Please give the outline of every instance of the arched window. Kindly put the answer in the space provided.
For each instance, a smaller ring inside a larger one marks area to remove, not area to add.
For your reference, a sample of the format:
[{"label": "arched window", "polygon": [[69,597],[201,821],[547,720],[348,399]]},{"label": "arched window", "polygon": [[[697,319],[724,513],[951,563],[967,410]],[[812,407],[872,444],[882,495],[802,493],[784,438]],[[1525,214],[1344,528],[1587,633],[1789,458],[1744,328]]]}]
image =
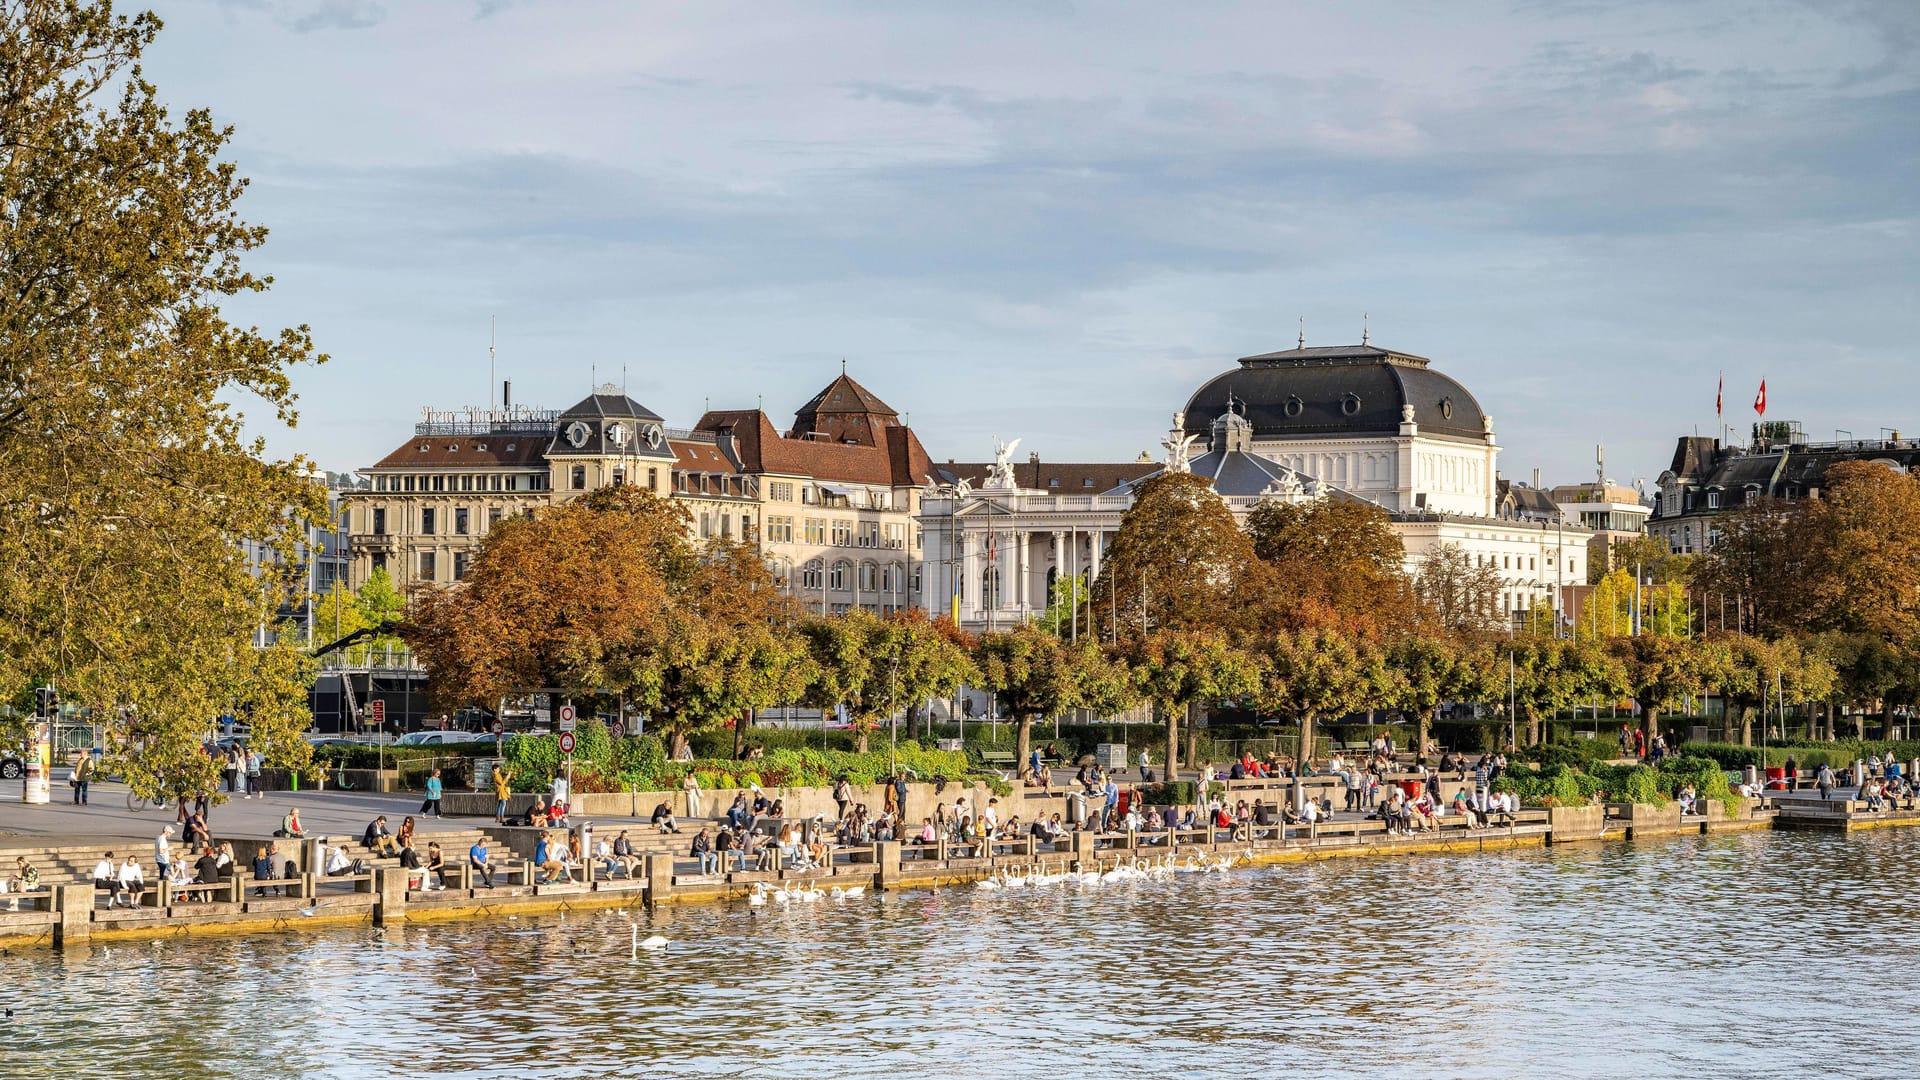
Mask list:
[{"label": "arched window", "polygon": [[845,562],[834,563],[829,578],[829,588],[835,591],[845,591],[848,587],[848,574],[849,564]]},{"label": "arched window", "polygon": [[997,567],[990,566],[982,572],[982,588],[983,606],[989,609],[1001,607],[1000,575]]},{"label": "arched window", "polygon": [[818,589],[822,586],[823,574],[822,563],[815,561],[807,564],[802,568],[801,577],[801,586],[806,589]]}]

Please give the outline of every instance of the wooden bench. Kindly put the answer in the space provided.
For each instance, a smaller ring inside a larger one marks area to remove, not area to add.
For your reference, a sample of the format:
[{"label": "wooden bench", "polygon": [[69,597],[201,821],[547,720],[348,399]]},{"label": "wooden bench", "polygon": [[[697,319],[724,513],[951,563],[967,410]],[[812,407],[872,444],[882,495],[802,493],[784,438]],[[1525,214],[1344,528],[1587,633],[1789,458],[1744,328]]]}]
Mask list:
[{"label": "wooden bench", "polygon": [[1010,752],[994,751],[983,751],[980,756],[983,764],[990,767],[1011,769],[1015,763],[1014,754]]}]

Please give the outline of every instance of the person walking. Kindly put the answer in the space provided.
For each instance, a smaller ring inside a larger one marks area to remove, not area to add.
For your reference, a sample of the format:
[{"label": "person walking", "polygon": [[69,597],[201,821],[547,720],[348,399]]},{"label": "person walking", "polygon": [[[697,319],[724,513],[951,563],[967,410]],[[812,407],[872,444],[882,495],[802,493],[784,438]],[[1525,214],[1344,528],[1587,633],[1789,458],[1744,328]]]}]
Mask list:
[{"label": "person walking", "polygon": [[1139,755],[1138,764],[1142,783],[1153,783],[1153,777],[1150,766],[1150,754],[1148,750],[1142,749]]},{"label": "person walking", "polygon": [[443,792],[440,768],[434,768],[427,780],[425,787],[425,797],[420,812],[424,815],[437,817],[441,816],[440,807]]},{"label": "person walking", "polygon": [[837,808],[837,822],[846,820],[852,799],[852,793],[850,783],[843,774],[835,783],[832,796]]},{"label": "person walking", "polygon": [[223,776],[225,784],[225,790],[229,793],[235,793],[237,778],[241,772],[238,747],[230,746],[223,755]]},{"label": "person walking", "polygon": [[72,775],[73,800],[75,805],[87,805],[89,786],[96,768],[91,752],[85,752],[75,766]]},{"label": "person walking", "polygon": [[244,774],[246,781],[246,789],[245,798],[264,797],[260,781],[263,762],[259,753],[250,747],[245,751],[244,764]]},{"label": "person walking", "polygon": [[1835,785],[1835,779],[1833,771],[1828,764],[1822,763],[1817,774],[1816,785],[1824,802],[1830,800],[1831,793]]}]

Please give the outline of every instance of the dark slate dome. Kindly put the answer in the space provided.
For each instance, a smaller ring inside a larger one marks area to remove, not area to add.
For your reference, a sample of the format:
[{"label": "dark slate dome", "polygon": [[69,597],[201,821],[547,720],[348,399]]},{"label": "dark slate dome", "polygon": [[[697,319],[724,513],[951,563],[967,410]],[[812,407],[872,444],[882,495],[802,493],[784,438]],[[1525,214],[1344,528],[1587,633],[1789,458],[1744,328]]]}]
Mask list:
[{"label": "dark slate dome", "polygon": [[1248,419],[1256,439],[1342,435],[1397,435],[1405,406],[1411,405],[1421,433],[1484,440],[1488,431],[1485,416],[1473,395],[1452,378],[1430,369],[1428,359],[1361,344],[1356,346],[1301,348],[1241,358],[1238,368],[1212,378],[1191,397],[1184,412],[1183,431],[1207,437],[1214,419],[1232,409]]}]

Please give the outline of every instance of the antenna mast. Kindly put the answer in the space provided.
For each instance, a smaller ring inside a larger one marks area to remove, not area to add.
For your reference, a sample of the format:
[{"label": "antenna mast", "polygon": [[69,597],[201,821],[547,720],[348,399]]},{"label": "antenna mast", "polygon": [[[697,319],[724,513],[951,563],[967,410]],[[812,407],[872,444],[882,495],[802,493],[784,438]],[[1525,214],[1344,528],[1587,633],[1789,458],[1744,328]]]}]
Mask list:
[{"label": "antenna mast", "polygon": [[492,411],[495,407],[496,348],[495,341],[496,317],[490,315],[489,348],[489,410]]}]

